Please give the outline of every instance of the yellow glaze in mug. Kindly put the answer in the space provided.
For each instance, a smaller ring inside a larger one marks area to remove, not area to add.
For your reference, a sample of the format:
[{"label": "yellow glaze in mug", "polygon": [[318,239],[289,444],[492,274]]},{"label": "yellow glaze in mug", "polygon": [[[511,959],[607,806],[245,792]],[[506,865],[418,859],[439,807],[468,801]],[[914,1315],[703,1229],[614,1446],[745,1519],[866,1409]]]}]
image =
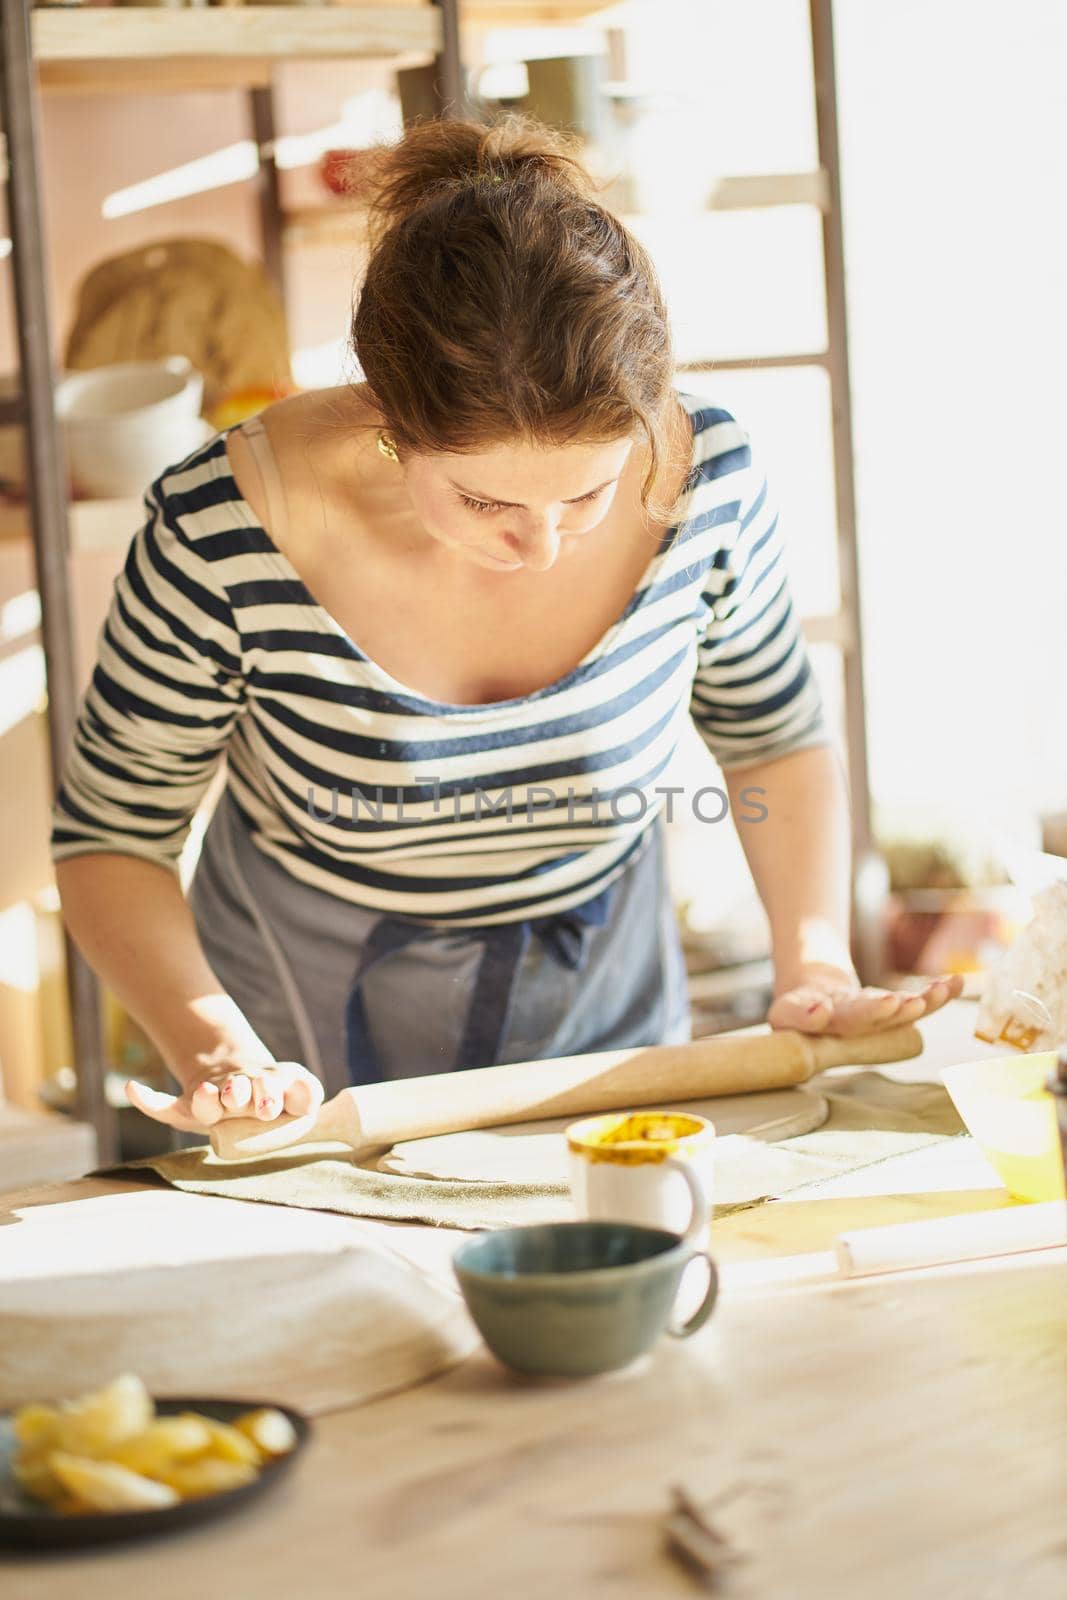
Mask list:
[{"label": "yellow glaze in mug", "polygon": [[689,1114],[653,1110],[629,1113],[606,1114],[574,1123],[567,1131],[568,1149],[591,1162],[630,1165],[660,1163],[672,1156],[685,1157],[698,1148],[702,1150],[715,1139],[714,1127],[703,1119]]}]

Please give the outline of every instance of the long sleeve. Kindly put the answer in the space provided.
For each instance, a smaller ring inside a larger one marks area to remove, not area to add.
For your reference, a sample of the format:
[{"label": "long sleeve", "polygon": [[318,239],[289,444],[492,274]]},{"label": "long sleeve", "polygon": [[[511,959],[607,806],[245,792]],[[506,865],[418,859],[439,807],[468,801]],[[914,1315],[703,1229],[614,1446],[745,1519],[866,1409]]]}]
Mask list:
[{"label": "long sleeve", "polygon": [[690,708],[692,718],[710,751],[723,768],[762,761],[832,741],[825,722],[821,695],[793,606],[777,514],[747,433],[737,424],[737,441],[731,453],[738,466],[739,496],[736,519],[725,527],[723,544],[713,562],[701,596],[708,609],[698,651]]},{"label": "long sleeve", "polygon": [[147,521],[132,541],[99,642],[95,670],[82,704],[54,813],[52,842],[54,859],[101,851],[139,856],[175,869],[195,811],[211,780],[245,702],[240,641],[227,593],[212,570],[210,537],[193,538],[182,528],[181,499],[157,496],[158,482],[146,496]]}]

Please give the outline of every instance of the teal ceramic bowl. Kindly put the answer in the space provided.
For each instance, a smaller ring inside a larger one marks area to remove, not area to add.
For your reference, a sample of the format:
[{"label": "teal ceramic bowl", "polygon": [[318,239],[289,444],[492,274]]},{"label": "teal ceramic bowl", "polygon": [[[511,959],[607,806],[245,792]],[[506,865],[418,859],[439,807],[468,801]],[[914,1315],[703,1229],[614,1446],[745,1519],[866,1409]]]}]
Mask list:
[{"label": "teal ceramic bowl", "polygon": [[[696,1331],[712,1313],[717,1293],[717,1273],[712,1259],[671,1232],[622,1222],[580,1221],[499,1230],[483,1234],[461,1245],[453,1257],[454,1269],[471,1316],[493,1354],[514,1371],[545,1376],[584,1377],[624,1367],[646,1352],[664,1332],[683,1338]],[[709,1281],[702,1303],[684,1325],[672,1322],[672,1312],[683,1271],[696,1254],[706,1259]]]}]

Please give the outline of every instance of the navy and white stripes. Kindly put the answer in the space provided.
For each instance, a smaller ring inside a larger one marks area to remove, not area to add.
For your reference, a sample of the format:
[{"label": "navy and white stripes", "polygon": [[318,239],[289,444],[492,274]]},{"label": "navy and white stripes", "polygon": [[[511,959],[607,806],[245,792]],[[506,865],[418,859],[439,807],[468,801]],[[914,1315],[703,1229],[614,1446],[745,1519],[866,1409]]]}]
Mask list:
[{"label": "navy and white stripes", "polygon": [[239,494],[220,434],[154,483],[112,602],[57,805],[53,841],[56,859],[100,850],[132,854],[173,867],[219,759],[227,757],[227,784],[259,847],[306,884],[373,909],[441,924],[484,924],[549,914],[594,896],[618,874],[665,801],[656,791],[689,714],[723,767],[767,759],[827,741],[820,698],[790,598],[777,520],[744,430],[727,411],[680,391],[694,428],[694,456],[681,521],[668,534],[624,613],[574,671],[530,696],[478,706],[443,705],[409,691],[372,662],[314,600]]}]

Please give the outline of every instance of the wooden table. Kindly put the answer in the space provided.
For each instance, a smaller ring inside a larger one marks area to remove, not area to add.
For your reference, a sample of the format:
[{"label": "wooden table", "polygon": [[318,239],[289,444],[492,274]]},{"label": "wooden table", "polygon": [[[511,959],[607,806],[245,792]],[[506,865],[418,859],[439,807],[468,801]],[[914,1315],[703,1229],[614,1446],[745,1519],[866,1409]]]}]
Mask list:
[{"label": "wooden table", "polygon": [[[18,1600],[108,1600],[141,1592],[157,1600],[337,1600],[350,1594],[404,1600],[528,1600],[675,1596],[700,1590],[664,1552],[662,1526],[671,1483],[683,1483],[747,1557],[726,1592],[774,1600],[1002,1600],[1052,1600],[1067,1591],[1062,1489],[1067,1461],[1067,1250],[847,1283],[834,1280],[824,1249],[840,1224],[1004,1203],[1003,1193],[949,1164],[904,1197],[879,1195],[873,1174],[836,1195],[763,1207],[716,1224],[725,1291],[712,1322],[688,1344],[666,1341],[634,1369],[583,1383],[517,1380],[481,1351],[442,1379],[364,1407],[318,1419],[313,1447],[288,1485],[238,1517],[166,1540],[69,1557],[9,1558],[0,1565],[0,1590]],[[88,1180],[6,1198],[1,1220],[31,1222],[34,1209],[130,1189],[113,1181]],[[389,1243],[444,1275],[456,1236],[419,1226],[359,1223],[388,1230]],[[970,1038],[971,1010],[962,1004],[929,1025],[930,1064],[983,1054]]]}]

